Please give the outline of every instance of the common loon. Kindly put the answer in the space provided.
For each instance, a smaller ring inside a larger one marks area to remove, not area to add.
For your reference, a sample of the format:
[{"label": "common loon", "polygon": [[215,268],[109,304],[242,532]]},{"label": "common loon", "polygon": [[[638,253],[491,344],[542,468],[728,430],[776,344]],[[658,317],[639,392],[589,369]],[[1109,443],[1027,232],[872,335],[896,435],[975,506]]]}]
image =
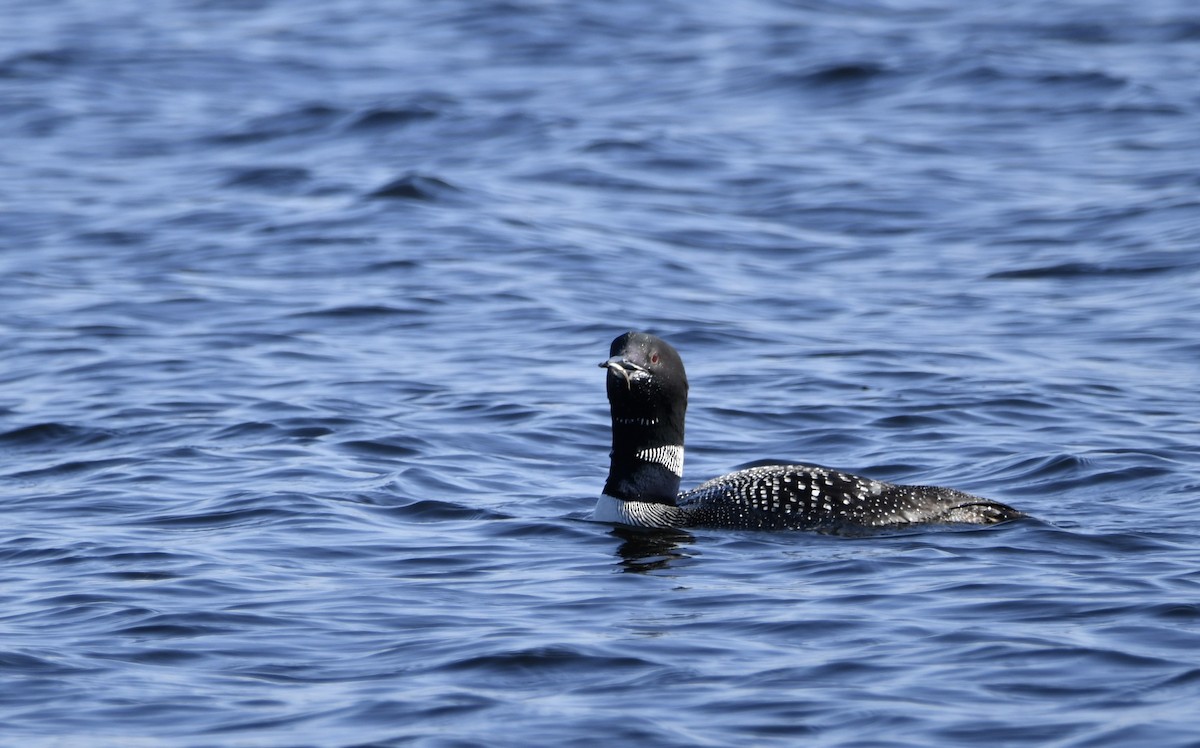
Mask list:
[{"label": "common loon", "polygon": [[612,421],[612,447],[609,476],[592,515],[595,520],[629,526],[656,528],[709,527],[744,529],[806,529],[832,532],[922,524],[992,524],[1023,517],[1024,513],[1003,504],[947,488],[890,484],[821,467],[795,464],[752,467],[715,478],[689,491],[679,493],[684,459],[684,428],[689,383],[678,351],[662,339],[645,333],[629,332],[613,340],[609,358],[599,365],[607,370],[607,389]]}]

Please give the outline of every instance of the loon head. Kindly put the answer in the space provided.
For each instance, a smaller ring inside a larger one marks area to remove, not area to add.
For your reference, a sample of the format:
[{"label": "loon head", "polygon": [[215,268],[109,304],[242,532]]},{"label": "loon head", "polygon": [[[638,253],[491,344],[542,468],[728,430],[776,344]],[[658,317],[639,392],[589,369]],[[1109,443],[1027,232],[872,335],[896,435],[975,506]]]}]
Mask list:
[{"label": "loon head", "polygon": [[613,445],[609,477],[604,493],[618,498],[674,504],[682,472],[684,432],[688,387],[685,369],[677,351],[663,339],[645,333],[629,332],[616,338],[611,345],[609,358],[599,365],[607,370],[607,391],[612,419]]},{"label": "loon head", "polygon": [[682,444],[682,434],[687,402],[688,384],[683,362],[674,347],[660,338],[646,333],[628,332],[616,338],[610,346],[610,358],[599,365],[608,371],[607,392],[614,425],[634,425],[646,427],[675,427],[679,434],[678,444]]}]

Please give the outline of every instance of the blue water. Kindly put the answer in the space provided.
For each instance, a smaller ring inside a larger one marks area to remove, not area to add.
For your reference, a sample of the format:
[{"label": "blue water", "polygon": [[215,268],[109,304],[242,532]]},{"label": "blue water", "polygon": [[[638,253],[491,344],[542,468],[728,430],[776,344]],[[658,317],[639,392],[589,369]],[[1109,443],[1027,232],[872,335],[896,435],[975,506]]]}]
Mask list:
[{"label": "blue water", "polygon": [[[929,0],[548,1],[0,0],[0,679],[0,743],[25,746],[908,745],[1196,746],[1200,741],[1200,11],[1192,0],[1019,0],[998,4]],[[600,362],[612,337],[630,328],[660,333],[682,352],[692,384],[686,488],[749,461],[770,458],[820,463],[886,480],[947,485],[1013,504],[1034,519],[983,529],[928,528],[869,537],[717,531],[631,537],[586,519],[607,473],[608,417]]]}]

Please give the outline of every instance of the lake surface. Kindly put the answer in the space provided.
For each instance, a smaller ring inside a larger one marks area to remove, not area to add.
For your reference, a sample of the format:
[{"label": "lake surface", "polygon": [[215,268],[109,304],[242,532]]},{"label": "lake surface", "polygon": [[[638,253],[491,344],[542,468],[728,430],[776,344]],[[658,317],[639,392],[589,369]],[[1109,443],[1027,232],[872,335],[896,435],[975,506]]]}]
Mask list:
[{"label": "lake surface", "polygon": [[[907,745],[1200,746],[1200,7],[1190,0],[1019,0],[999,5],[932,0],[664,2],[197,0],[0,0],[0,604],[0,743],[26,746]],[[607,473],[608,415],[601,369],[611,339],[628,329],[651,330],[676,344],[689,368],[691,400],[686,487],[760,458],[816,462],[890,481],[947,485],[1013,504],[1034,518],[991,528],[924,528],[865,537],[722,531],[633,536],[587,519]]]}]

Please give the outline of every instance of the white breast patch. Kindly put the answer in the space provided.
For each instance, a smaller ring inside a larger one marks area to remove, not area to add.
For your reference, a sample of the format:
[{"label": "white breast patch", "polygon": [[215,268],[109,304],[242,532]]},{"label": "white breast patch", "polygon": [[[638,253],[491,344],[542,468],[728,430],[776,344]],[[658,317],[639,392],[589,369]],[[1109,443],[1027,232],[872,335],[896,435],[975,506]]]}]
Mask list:
[{"label": "white breast patch", "polygon": [[638,527],[659,527],[666,528],[682,526],[684,518],[683,513],[678,507],[658,503],[621,500],[607,495],[601,495],[596,504],[593,513],[593,519],[602,522]]}]

